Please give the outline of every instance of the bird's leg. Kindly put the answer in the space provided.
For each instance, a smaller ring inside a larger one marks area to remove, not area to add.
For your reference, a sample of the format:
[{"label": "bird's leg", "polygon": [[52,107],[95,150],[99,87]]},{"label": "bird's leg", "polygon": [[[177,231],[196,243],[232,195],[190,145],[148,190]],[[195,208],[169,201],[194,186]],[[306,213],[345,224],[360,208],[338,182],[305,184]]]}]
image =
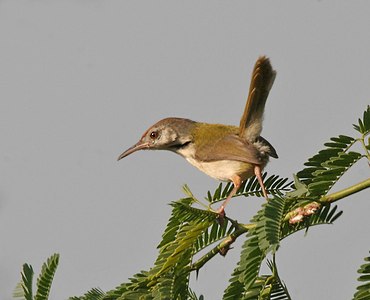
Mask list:
[{"label": "bird's leg", "polygon": [[255,175],[257,178],[262,190],[264,197],[268,200],[267,192],[264,185],[262,178],[261,167],[259,165],[255,165],[254,167],[254,171]]},{"label": "bird's leg", "polygon": [[226,206],[230,200],[236,193],[240,187],[242,182],[241,178],[237,175],[234,175],[231,179],[233,183],[234,187],[220,207],[217,211],[217,212],[220,216],[222,219],[225,215],[225,208]]}]

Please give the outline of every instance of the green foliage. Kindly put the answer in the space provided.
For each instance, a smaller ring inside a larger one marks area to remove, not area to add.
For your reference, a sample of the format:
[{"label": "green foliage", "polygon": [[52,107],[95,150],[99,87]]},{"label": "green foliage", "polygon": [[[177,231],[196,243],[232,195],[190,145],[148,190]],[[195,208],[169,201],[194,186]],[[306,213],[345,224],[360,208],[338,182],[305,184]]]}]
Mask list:
[{"label": "green foliage", "polygon": [[[303,182],[308,188],[307,196],[311,196],[313,198],[326,194],[330,189],[350,167],[354,164],[361,158],[365,156],[357,152],[350,152],[349,150],[355,142],[360,141],[365,145],[365,151],[369,146],[364,143],[365,136],[369,134],[370,130],[370,107],[369,105],[363,115],[363,119],[358,119],[358,125],[354,125],[354,128],[362,134],[362,137],[358,139],[344,135],[340,135],[337,137],[332,137],[329,142],[325,143],[326,148],[320,151],[305,163],[306,168],[296,174],[302,183]],[[370,158],[368,153],[366,150],[368,159]]]},{"label": "green foliage", "polygon": [[287,222],[282,223],[281,228],[281,240],[303,229],[307,232],[309,228],[316,225],[331,224],[342,215],[343,211],[337,211],[337,206],[325,205],[320,208],[316,213],[309,216],[305,218],[303,222],[300,222],[296,224],[290,224]]},{"label": "green foliage", "polygon": [[235,225],[228,220],[226,219],[222,222],[213,222],[211,226],[207,227],[198,238],[194,246],[195,246],[195,251],[198,252],[216,242],[230,235],[235,229]]},{"label": "green foliage", "polygon": [[250,288],[245,292],[243,296],[243,300],[262,300],[269,299],[270,289],[271,291],[271,286],[269,283],[271,280],[272,276],[263,275],[263,276],[258,277]]},{"label": "green foliage", "polygon": [[249,290],[252,286],[256,280],[264,255],[260,248],[258,244],[258,239],[257,235],[253,235],[245,241],[242,248],[240,259],[237,266],[234,270],[231,276],[230,285],[226,289],[223,296],[224,300],[238,299],[242,299],[243,294]]},{"label": "green foliage", "polygon": [[[272,273],[271,275],[262,275],[257,277],[253,283],[248,289],[244,289],[243,283],[239,280],[240,281],[233,281],[231,285],[226,289],[223,299],[229,299],[258,300],[265,300],[269,299],[278,300],[291,300],[290,296],[285,285],[281,280],[277,272],[276,266],[275,262],[267,261],[267,263]],[[235,270],[233,275],[236,275]]]},{"label": "green foliage", "polygon": [[21,280],[18,284],[13,294],[14,298],[19,298],[27,300],[32,300],[33,298],[33,276],[34,274],[32,266],[27,264],[24,264],[22,269],[21,276]]},{"label": "green foliage", "polygon": [[43,264],[41,272],[37,280],[37,290],[35,296],[33,296],[33,290],[32,285],[34,272],[31,265],[25,264],[23,266],[23,270],[21,274],[22,280],[17,286],[14,293],[14,297],[20,298],[28,300],[48,300],[52,283],[59,261],[59,254],[54,254],[48,258],[46,262]]},{"label": "green foliage", "polygon": [[281,232],[280,227],[281,229],[282,220],[284,216],[285,200],[282,198],[276,196],[275,198],[269,200],[264,207],[263,212],[263,217],[261,217],[257,223],[256,231],[258,235],[259,245],[260,249],[265,252],[269,252],[271,249],[274,253],[276,251],[279,245]]},{"label": "green foliage", "polygon": [[105,297],[106,295],[107,294],[100,289],[98,288],[94,288],[84,294],[83,296],[79,297],[70,297],[69,300],[103,300]]},{"label": "green foliage", "polygon": [[367,110],[365,110],[363,115],[363,119],[358,118],[358,125],[354,124],[354,129],[361,133],[362,135],[366,135],[369,134],[370,130],[370,105],[368,105]]},{"label": "green foliage", "polygon": [[271,291],[269,296],[270,297],[265,299],[278,300],[289,300],[291,299],[286,287],[280,280],[275,280],[277,281],[274,281],[271,287]]},{"label": "green foliage", "polygon": [[218,225],[216,217],[219,216],[211,211],[198,209],[191,206],[196,200],[191,193],[190,189],[185,186],[184,189],[186,193],[190,197],[171,203],[172,209],[171,217],[162,236],[162,241],[158,244],[159,254],[154,264],[154,267],[147,272],[142,271],[129,280],[130,282],[123,284],[114,290],[107,293],[103,299],[188,299],[191,293],[188,286],[190,269],[194,253],[200,251],[200,249],[224,236],[225,226]]},{"label": "green foliage", "polygon": [[327,193],[330,189],[348,169],[362,157],[362,155],[356,152],[351,152],[345,153],[354,142],[354,139],[346,136],[341,135],[336,138],[331,138],[332,144],[331,142],[323,144],[327,147],[323,150],[319,151],[319,153],[309,159],[305,164],[305,166],[309,166],[296,174],[302,182],[308,187],[308,192],[307,196],[311,196],[312,198],[316,198]]},{"label": "green foliage", "polygon": [[[253,300],[290,300],[291,298],[285,285],[279,277],[275,260],[275,256],[283,239],[301,230],[308,230],[311,226],[331,224],[343,214],[332,202],[342,199],[338,192],[328,195],[329,191],[352,166],[365,157],[370,163],[370,141],[365,139],[370,132],[370,105],[354,127],[361,135],[357,138],[341,135],[334,137],[324,144],[324,148],[306,162],[305,167],[294,176],[294,184],[286,178],[272,175],[263,174],[264,184],[270,198],[251,219],[249,224],[240,223],[228,217],[221,218],[209,207],[214,203],[225,200],[232,189],[232,184],[220,184],[212,194],[209,190],[204,204],[193,195],[188,186],[183,186],[186,197],[171,203],[172,209],[171,215],[158,246],[158,255],[152,268],[147,271],[142,271],[136,274],[125,283],[106,293],[98,289],[93,289],[79,297],[72,297],[71,300],[119,300],[130,299],[155,300],[166,299],[183,300],[187,299],[203,300],[203,296],[197,297],[189,286],[189,278],[192,271],[198,272],[204,265],[217,254],[226,255],[232,243],[238,238],[245,238],[239,260],[230,278],[228,287],[224,290],[223,299],[228,300],[236,299]],[[48,298],[52,280],[58,263],[59,255],[53,255],[43,266],[42,271],[37,281],[37,293],[33,298],[32,289],[33,270],[31,266],[24,264],[22,274],[22,280],[16,289],[15,295],[27,300],[43,300]],[[370,257],[366,257],[366,263],[360,269],[359,281],[364,282],[357,290],[354,299],[370,299]],[[244,182],[235,196],[262,196],[262,190],[255,176]],[[266,257],[273,255],[273,260],[267,262],[272,274],[260,274],[261,265],[266,261]],[[347,196],[362,189],[370,187],[370,178],[361,183],[361,188],[354,191],[349,186]],[[355,143],[359,143],[364,153],[350,151]],[[200,252],[206,252],[199,259]]]},{"label": "green foliage", "polygon": [[[104,300],[123,299],[137,299],[144,298],[149,295],[147,284],[148,284],[148,271],[142,271],[134,275],[129,279],[130,281],[122,284],[115,289],[110,291],[105,294]],[[79,298],[75,297],[77,299],[84,299]],[[152,298],[147,298],[150,299]]]},{"label": "green foliage", "polygon": [[48,261],[43,264],[41,272],[37,280],[37,293],[35,296],[35,300],[47,300],[49,297],[51,286],[59,261],[59,254],[55,254],[53,255],[46,260]]},{"label": "green foliage", "polygon": [[[276,175],[271,175],[266,180],[267,174],[266,171],[262,176],[264,183],[266,189],[269,194],[273,195],[282,195],[291,189],[292,182],[287,178],[281,178]],[[246,197],[253,196],[262,197],[263,195],[261,188],[259,184],[256,175],[243,182],[241,186],[237,192],[233,197],[245,196]],[[213,203],[225,200],[231,191],[233,187],[232,183],[227,183],[224,188],[221,182],[213,194],[209,191],[208,191],[206,200],[210,203]]]},{"label": "green foliage", "polygon": [[291,300],[291,298],[288,291],[286,286],[279,276],[278,273],[276,264],[275,260],[275,256],[273,256],[273,260],[271,261],[267,261],[267,264],[272,272],[272,276],[270,294],[268,299],[275,300]]},{"label": "green foliage", "polygon": [[358,281],[364,283],[357,287],[357,291],[354,295],[354,296],[353,300],[369,300],[370,298],[370,256],[369,256],[364,259],[366,263],[360,266],[358,272],[360,275],[358,279]]},{"label": "green foliage", "polygon": [[259,282],[258,275],[261,264],[267,254],[271,251],[275,252],[279,246],[281,230],[280,229],[283,217],[284,208],[285,202],[283,198],[276,197],[262,205],[262,209],[250,221],[256,225],[255,229],[250,230],[247,236],[250,237],[243,243],[240,259],[237,266],[234,271],[230,280],[230,284],[226,289],[224,293],[223,299],[241,299],[243,295],[251,289],[256,290],[256,282]]}]

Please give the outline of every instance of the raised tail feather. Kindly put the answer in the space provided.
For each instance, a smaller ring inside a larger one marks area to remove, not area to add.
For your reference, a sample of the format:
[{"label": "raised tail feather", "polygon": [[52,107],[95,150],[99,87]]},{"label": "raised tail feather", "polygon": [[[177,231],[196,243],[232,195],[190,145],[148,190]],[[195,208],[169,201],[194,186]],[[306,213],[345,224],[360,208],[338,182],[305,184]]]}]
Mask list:
[{"label": "raised tail feather", "polygon": [[258,59],[254,67],[249,92],[245,109],[240,122],[239,136],[244,138],[253,143],[260,134],[262,130],[263,113],[264,111],[266,101],[275,79],[276,75],[276,71],[272,67],[268,58],[264,56],[258,57]]}]

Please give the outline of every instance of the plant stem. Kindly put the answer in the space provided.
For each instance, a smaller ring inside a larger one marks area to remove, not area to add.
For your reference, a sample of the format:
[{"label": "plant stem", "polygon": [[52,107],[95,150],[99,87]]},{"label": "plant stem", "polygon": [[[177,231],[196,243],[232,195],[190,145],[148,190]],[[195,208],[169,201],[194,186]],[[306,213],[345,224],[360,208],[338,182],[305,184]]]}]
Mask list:
[{"label": "plant stem", "polygon": [[231,234],[227,237],[215,247],[208,252],[198,260],[190,266],[190,271],[197,271],[205,264],[216,255],[226,249],[226,253],[230,246],[240,235],[241,235],[245,233],[256,226],[255,224],[246,224],[248,225],[239,224],[240,226]]},{"label": "plant stem", "polygon": [[370,187],[370,178],[361,182],[349,187],[337,192],[327,195],[322,196],[319,201],[321,203],[331,203],[337,201],[350,195],[353,194]]},{"label": "plant stem", "polygon": [[[335,202],[350,195],[354,194],[365,189],[370,187],[370,178],[369,178],[352,186],[331,194],[322,196],[317,202],[318,206],[321,204],[327,204]],[[296,208],[292,211],[291,211],[285,215],[284,220],[285,221],[291,220],[291,218],[295,217],[297,214],[297,208]],[[311,205],[311,203],[307,205]]]}]

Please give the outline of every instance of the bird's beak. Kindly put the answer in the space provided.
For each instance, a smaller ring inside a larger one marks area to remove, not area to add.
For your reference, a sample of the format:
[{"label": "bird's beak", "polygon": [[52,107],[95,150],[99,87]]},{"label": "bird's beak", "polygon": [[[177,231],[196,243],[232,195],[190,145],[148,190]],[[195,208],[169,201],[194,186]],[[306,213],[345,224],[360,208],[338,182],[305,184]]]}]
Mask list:
[{"label": "bird's beak", "polygon": [[118,161],[127,156],[139,150],[146,149],[150,148],[148,143],[144,143],[141,141],[140,141],[125,151],[118,157],[117,161]]}]

